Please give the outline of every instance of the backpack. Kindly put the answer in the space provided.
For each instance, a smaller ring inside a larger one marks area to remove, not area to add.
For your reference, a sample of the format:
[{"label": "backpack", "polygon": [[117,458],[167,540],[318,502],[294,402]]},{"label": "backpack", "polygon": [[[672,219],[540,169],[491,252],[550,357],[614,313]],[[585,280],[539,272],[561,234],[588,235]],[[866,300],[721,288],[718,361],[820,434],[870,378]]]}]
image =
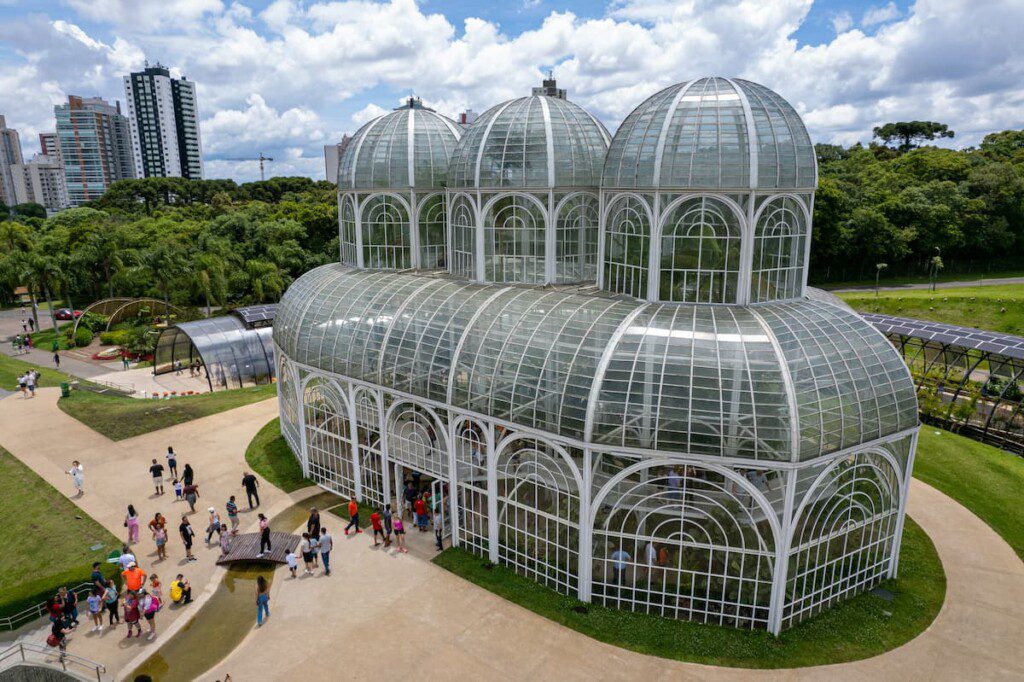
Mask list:
[{"label": "backpack", "polygon": [[162,605],[159,599],[154,595],[150,595],[150,602],[146,610],[146,614],[153,614],[159,611]]},{"label": "backpack", "polygon": [[60,642],[59,638],[51,632],[48,636],[46,640],[46,644],[51,647],[57,647]]}]

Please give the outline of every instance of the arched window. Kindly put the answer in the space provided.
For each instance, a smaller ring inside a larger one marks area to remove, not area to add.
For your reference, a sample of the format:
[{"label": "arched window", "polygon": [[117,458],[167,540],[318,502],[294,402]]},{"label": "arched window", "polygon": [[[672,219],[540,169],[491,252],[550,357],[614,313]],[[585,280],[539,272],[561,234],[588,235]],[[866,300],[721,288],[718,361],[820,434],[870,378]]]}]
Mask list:
[{"label": "arched window", "polygon": [[458,277],[471,280],[476,279],[475,243],[476,223],[474,208],[470,199],[464,195],[457,195],[452,200],[451,209],[451,222],[450,229],[451,235],[452,265],[451,272]]},{"label": "arched window", "polygon": [[362,206],[360,222],[363,243],[364,267],[369,268],[394,269],[406,269],[411,267],[412,263],[408,212],[402,203],[394,197],[386,195],[374,195],[367,199]]},{"label": "arched window", "polygon": [[521,195],[512,195],[499,198],[487,209],[483,219],[484,232],[485,280],[498,283],[519,283],[536,284],[546,282],[545,263],[545,213],[533,200]]},{"label": "arched window", "polygon": [[887,577],[892,557],[899,512],[900,489],[899,474],[883,455],[872,453],[859,453],[845,459],[834,466],[808,495],[796,523],[790,547],[789,570],[782,626],[786,628],[880,582]]},{"label": "arched window", "polygon": [[358,389],[355,394],[355,406],[359,459],[363,499],[376,507],[382,507],[385,503],[383,470],[380,433],[380,413],[375,396],[368,389]]},{"label": "arched window", "polygon": [[349,416],[345,397],[339,386],[330,380],[317,377],[308,382],[303,393],[307,453],[311,478],[317,483],[344,496],[355,496],[355,479],[351,445]]},{"label": "arched window", "polygon": [[556,248],[556,283],[566,283],[596,280],[597,270],[599,224],[598,197],[591,195],[580,194],[572,197],[565,202],[561,208],[557,219]]},{"label": "arched window", "polygon": [[[613,607],[686,620],[752,629],[767,627],[771,601],[775,544],[773,533],[765,519],[775,511],[762,507],[739,482],[713,470],[690,465],[653,466],[635,471],[605,488],[607,495],[596,498],[594,506],[598,511],[593,530],[593,601]],[[782,480],[755,473],[753,485],[769,496],[773,487],[781,498]],[[615,455],[602,455],[599,459],[616,459]]]},{"label": "arched window", "polygon": [[443,194],[435,194],[423,201],[420,207],[419,216],[419,233],[420,267],[427,269],[444,268],[446,263],[445,206],[445,198]]},{"label": "arched window", "polygon": [[803,287],[804,261],[806,242],[806,222],[803,210],[798,201],[791,197],[778,197],[764,206],[757,221],[755,234],[751,290],[751,301],[756,302],[794,298],[799,298]]},{"label": "arched window", "polygon": [[610,206],[606,223],[606,233],[604,275],[604,289],[643,299],[647,298],[648,274],[648,258],[650,243],[651,228],[649,216],[645,203],[636,197],[628,196],[617,200]]},{"label": "arched window", "polygon": [[659,290],[659,298],[664,301],[711,303],[736,303],[737,296],[741,240],[741,228],[739,220],[734,211],[722,201],[706,196],[684,201],[669,212],[662,224],[661,255]]},{"label": "arched window", "polygon": [[458,422],[455,431],[456,437],[455,441],[456,461],[458,469],[456,479],[457,484],[458,528],[461,547],[482,556],[487,556],[489,549],[487,464],[489,455],[485,428],[481,423],[467,418]]},{"label": "arched window", "polygon": [[411,403],[405,403],[395,409],[389,421],[388,434],[388,455],[390,460],[424,473],[447,479],[449,470],[448,453],[443,432],[444,426],[436,421],[428,410]]},{"label": "arched window", "polygon": [[298,402],[295,383],[297,379],[291,364],[278,350],[279,359],[277,372],[280,420],[280,431],[295,453],[300,453],[299,421]]},{"label": "arched window", "polygon": [[356,223],[354,201],[353,197],[349,195],[342,195],[340,201],[339,215],[340,227],[339,237],[340,243],[340,257],[342,263],[355,267],[357,263]]},{"label": "arched window", "polygon": [[498,455],[497,465],[499,545],[499,560],[521,574],[566,594],[573,594],[578,588],[579,502],[579,490],[572,466],[553,446],[536,439],[528,438],[509,442]]}]

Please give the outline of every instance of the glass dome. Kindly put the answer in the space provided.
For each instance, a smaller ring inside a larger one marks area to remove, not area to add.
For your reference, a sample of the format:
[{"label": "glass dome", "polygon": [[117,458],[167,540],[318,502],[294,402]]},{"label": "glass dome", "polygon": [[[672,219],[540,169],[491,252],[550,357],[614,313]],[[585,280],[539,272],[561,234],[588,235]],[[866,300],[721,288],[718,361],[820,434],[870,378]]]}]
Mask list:
[{"label": "glass dome", "polygon": [[509,101],[491,108],[479,117],[466,131],[452,158],[449,172],[450,188],[501,188],[598,187],[610,137],[605,127],[583,108],[565,99],[563,90],[555,90],[556,95],[538,94]]},{"label": "glass dome", "polygon": [[357,132],[339,160],[338,184],[339,190],[434,188],[442,188],[445,184],[449,161],[462,133],[461,127],[453,121],[424,106],[418,99],[410,98],[406,105],[370,121]]},{"label": "glass dome", "polygon": [[475,284],[396,273],[357,271],[335,264],[314,269],[295,282],[284,296],[274,328],[275,342],[292,361],[567,437],[602,445],[746,459],[804,461],[913,428],[917,422],[915,391],[904,364],[887,340],[859,316],[831,304],[805,300],[748,307],[723,307],[639,302],[570,292]]},{"label": "glass dome", "polygon": [[616,133],[608,152],[603,173],[603,188],[686,189],[813,189],[817,183],[816,157],[807,131],[795,109],[774,91],[747,80],[709,77],[676,84],[653,95],[629,114]]}]

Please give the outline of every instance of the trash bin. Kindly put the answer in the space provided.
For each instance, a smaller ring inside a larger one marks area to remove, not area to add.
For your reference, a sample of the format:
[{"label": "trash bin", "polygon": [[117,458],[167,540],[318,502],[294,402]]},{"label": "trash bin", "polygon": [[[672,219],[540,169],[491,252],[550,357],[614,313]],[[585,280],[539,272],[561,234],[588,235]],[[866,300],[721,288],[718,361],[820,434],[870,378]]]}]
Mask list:
[{"label": "trash bin", "polygon": [[63,382],[60,384],[61,392],[61,396],[65,398],[70,397],[70,384],[67,382]]}]

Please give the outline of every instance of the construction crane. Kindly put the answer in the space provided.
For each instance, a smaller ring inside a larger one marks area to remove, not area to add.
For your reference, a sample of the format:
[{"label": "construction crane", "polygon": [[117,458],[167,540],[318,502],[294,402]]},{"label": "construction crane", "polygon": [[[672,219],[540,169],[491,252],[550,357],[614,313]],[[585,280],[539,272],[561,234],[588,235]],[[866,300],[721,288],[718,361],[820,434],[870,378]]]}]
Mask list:
[{"label": "construction crane", "polygon": [[275,160],[271,157],[267,157],[261,152],[258,157],[252,158],[227,158],[222,160],[235,161],[258,161],[259,163],[261,181],[265,181],[264,162],[271,162]]}]

